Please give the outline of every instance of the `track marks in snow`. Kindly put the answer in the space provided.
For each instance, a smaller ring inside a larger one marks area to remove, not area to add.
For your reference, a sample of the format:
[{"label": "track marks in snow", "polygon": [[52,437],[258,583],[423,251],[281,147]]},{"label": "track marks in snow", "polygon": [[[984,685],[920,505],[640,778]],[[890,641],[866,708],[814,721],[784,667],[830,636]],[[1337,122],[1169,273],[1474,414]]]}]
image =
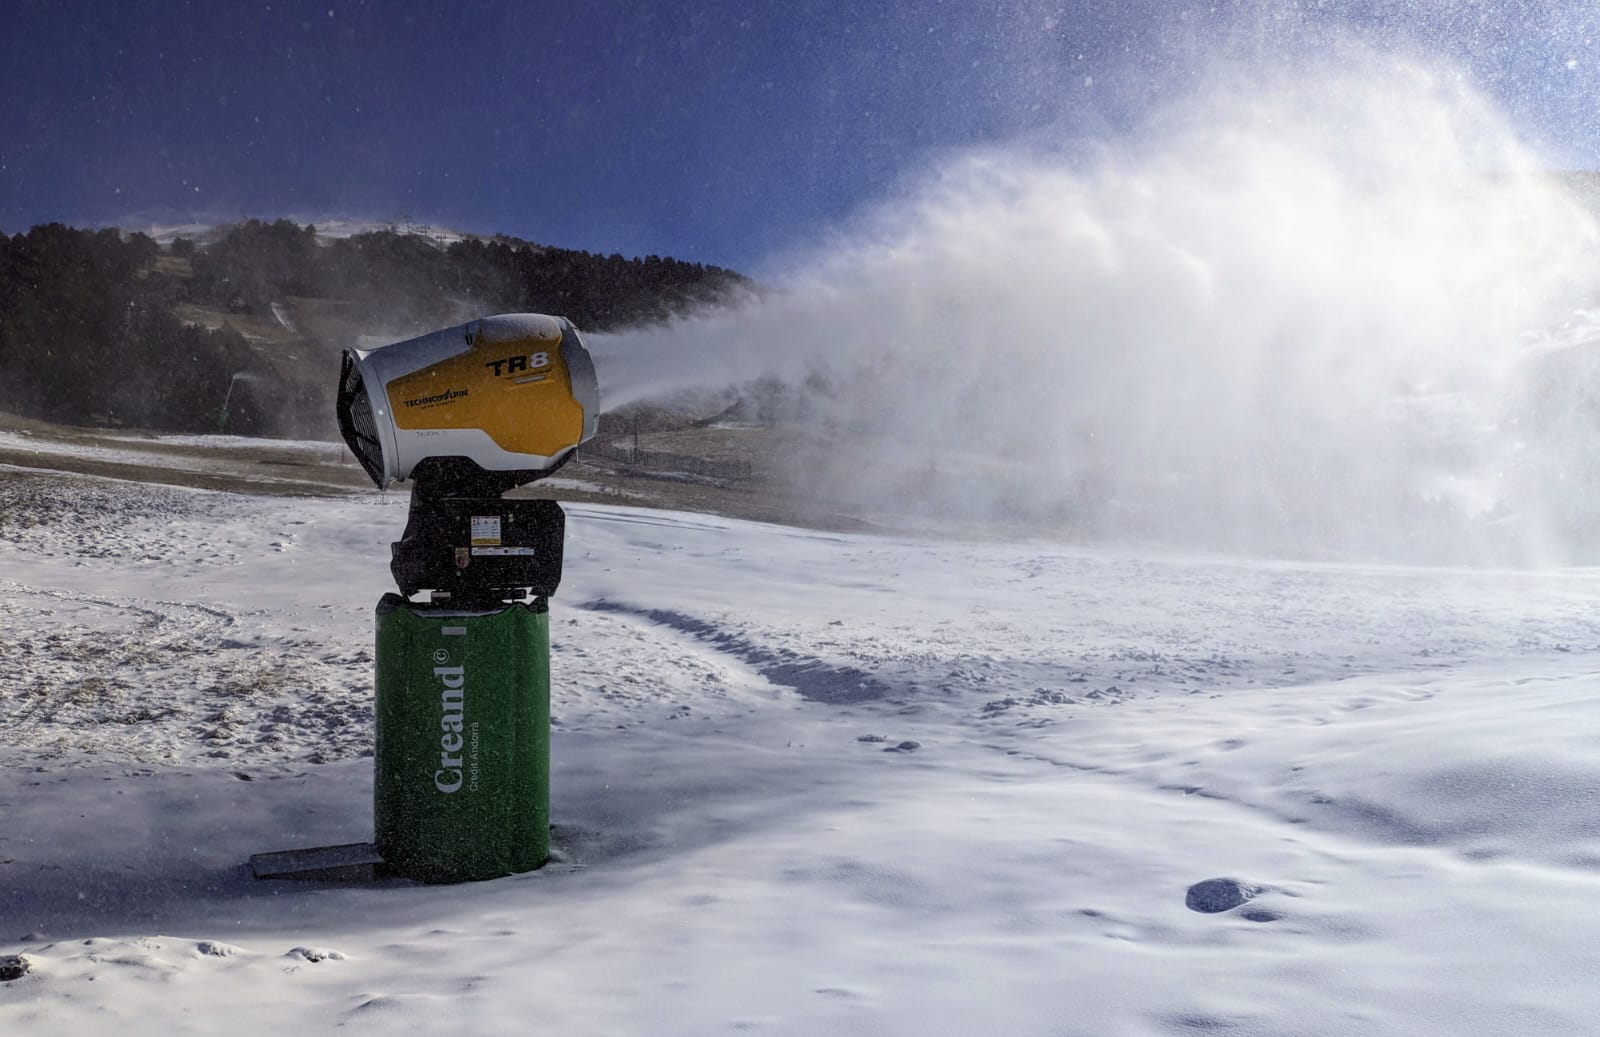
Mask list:
[{"label": "track marks in snow", "polygon": [[[1294,661],[1282,658],[1252,659],[1210,650],[1203,653],[1165,652],[1132,647],[1070,649],[1021,636],[1003,619],[980,619],[966,626],[947,621],[932,630],[911,628],[857,632],[842,620],[816,626],[744,628],[735,621],[606,598],[576,606],[582,615],[633,621],[634,637],[661,646],[645,629],[667,635],[675,655],[722,668],[729,685],[769,684],[792,691],[810,702],[834,706],[884,706],[888,708],[947,711],[967,720],[1032,728],[1049,726],[1087,710],[1114,706],[1158,694],[1214,694],[1267,681],[1273,674],[1296,682]],[[1304,666],[1308,674],[1325,672],[1327,665]],[[591,627],[575,636],[575,642],[593,631]],[[575,644],[569,651],[582,655],[585,649]]]},{"label": "track marks in snow", "polygon": [[635,616],[689,637],[745,664],[770,683],[789,688],[811,701],[839,705],[881,700],[891,695],[892,687],[867,671],[854,666],[834,664],[787,648],[773,648],[762,645],[749,637],[677,611],[633,606],[599,599],[582,606],[590,611]]},{"label": "track marks in snow", "polygon": [[113,598],[21,586],[8,581],[4,584],[6,620],[36,634],[0,642],[0,661],[13,678],[0,694],[8,703],[12,720],[0,730],[0,744],[25,748],[57,761],[83,754],[148,763],[180,762],[196,756],[239,761],[272,759],[323,762],[370,753],[370,650],[329,653],[319,644],[290,640],[268,643],[240,640],[240,613],[194,603]]}]

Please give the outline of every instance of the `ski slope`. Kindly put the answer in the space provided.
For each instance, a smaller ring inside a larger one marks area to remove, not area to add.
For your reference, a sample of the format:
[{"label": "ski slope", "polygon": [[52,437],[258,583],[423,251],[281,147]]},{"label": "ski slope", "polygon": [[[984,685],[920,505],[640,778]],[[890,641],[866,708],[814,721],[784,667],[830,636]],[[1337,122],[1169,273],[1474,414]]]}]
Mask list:
[{"label": "ski slope", "polygon": [[[1576,1034],[1600,1019],[1600,806],[1600,573],[1398,568],[1214,558],[1029,542],[827,534],[694,514],[569,505],[566,579],[552,604],[554,862],[531,875],[458,886],[256,883],[243,866],[251,853],[369,838],[371,617],[405,513],[404,497],[255,497],[4,468],[0,483],[0,955],[25,954],[28,974],[0,985],[0,1033],[98,1035],[298,1032],[656,1034]],[[1191,886],[1234,878],[1252,898],[1216,914],[1187,907]]]}]

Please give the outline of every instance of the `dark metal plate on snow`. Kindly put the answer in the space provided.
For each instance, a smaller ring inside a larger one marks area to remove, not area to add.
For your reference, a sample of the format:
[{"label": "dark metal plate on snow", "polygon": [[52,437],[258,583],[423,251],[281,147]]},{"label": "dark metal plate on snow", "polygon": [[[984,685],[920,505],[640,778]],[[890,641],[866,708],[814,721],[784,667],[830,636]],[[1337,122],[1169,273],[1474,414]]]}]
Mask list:
[{"label": "dark metal plate on snow", "polygon": [[369,842],[272,852],[253,855],[248,862],[256,879],[300,879],[358,881],[375,878],[375,869],[383,864],[383,859]]}]

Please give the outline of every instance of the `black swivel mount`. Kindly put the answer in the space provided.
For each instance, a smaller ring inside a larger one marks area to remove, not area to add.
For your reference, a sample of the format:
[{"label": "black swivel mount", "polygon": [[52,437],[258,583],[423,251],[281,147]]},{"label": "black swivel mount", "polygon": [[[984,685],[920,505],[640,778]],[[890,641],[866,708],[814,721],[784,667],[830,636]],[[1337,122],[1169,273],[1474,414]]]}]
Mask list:
[{"label": "black swivel mount", "polygon": [[415,466],[408,521],[401,539],[392,544],[391,571],[402,594],[410,598],[423,591],[431,591],[431,602],[457,608],[494,608],[508,601],[528,601],[553,595],[561,578],[565,515],[554,501],[505,498],[505,492],[551,474],[561,463],[546,471],[489,472],[465,457],[424,459]]}]

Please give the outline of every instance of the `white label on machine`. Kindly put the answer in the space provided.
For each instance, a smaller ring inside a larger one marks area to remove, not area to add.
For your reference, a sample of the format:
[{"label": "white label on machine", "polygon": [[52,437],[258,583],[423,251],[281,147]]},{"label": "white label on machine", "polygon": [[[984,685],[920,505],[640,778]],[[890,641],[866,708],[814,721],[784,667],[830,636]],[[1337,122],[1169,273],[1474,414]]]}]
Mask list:
[{"label": "white label on machine", "polygon": [[501,545],[501,518],[497,515],[490,516],[471,516],[471,543],[474,548],[489,546],[490,547]]}]

